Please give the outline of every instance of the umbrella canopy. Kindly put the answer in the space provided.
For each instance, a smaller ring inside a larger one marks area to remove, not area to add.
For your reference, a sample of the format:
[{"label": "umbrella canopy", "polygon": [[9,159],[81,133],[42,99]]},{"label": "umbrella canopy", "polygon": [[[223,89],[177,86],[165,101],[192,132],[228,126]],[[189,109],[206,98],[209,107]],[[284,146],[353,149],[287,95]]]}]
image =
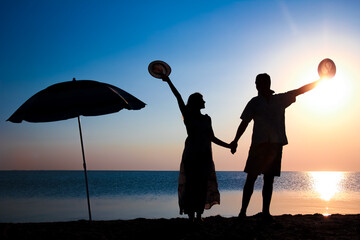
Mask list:
[{"label": "umbrella canopy", "polygon": [[80,116],[97,116],[117,112],[124,108],[130,110],[138,110],[145,107],[145,103],[128,93],[112,85],[100,82],[89,80],[80,80],[76,81],[75,79],[72,81],[64,82],[53,85],[37,93],[25,102],[8,120],[15,123],[19,123],[24,120],[30,122],[47,122],[70,119]]},{"label": "umbrella canopy", "polygon": [[97,116],[117,112],[124,108],[130,110],[138,110],[146,106],[144,103],[130,94],[112,85],[91,80],[84,80],[76,81],[74,77],[73,81],[64,82],[53,85],[37,93],[29,99],[7,120],[16,123],[20,123],[24,120],[30,122],[47,122],[63,120],[77,117],[78,121],[83,161],[89,217],[90,222],[92,219],[91,215],[90,200],[88,186],[86,165],[81,126],[80,120],[80,116]]}]

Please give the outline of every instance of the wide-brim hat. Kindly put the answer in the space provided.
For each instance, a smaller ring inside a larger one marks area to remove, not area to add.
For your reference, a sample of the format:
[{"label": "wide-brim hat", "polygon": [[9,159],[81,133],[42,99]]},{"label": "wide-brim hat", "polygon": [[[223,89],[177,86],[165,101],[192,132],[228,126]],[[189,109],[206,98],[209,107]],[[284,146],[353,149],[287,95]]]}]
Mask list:
[{"label": "wide-brim hat", "polygon": [[335,76],[336,72],[336,66],[334,62],[330,59],[329,58],[325,58],[319,63],[318,68],[318,73],[321,78],[332,78]]},{"label": "wide-brim hat", "polygon": [[170,67],[167,63],[163,61],[157,60],[158,61],[154,61],[149,64],[148,69],[149,72],[153,77],[161,79],[163,75],[168,76],[169,76],[171,72],[171,68]]}]

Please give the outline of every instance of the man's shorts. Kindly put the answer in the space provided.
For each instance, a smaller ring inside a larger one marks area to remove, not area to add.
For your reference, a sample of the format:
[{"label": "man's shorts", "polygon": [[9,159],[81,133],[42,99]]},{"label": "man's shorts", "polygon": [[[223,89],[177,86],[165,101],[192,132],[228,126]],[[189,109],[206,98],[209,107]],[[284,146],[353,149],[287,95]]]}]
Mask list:
[{"label": "man's shorts", "polygon": [[244,171],[249,174],[258,175],[263,174],[275,176],[280,176],[281,169],[281,165],[282,153],[283,145],[279,143],[262,143],[255,146],[251,146],[250,148],[248,157]]}]

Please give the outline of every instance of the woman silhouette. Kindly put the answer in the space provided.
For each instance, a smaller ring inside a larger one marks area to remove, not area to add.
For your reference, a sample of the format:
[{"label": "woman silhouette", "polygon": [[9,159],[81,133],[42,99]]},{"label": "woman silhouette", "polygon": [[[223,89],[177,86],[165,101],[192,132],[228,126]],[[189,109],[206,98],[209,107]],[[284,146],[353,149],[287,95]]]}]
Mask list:
[{"label": "woman silhouette", "polygon": [[178,191],[180,214],[188,214],[190,220],[194,220],[196,215],[196,220],[201,220],[201,215],[205,209],[210,209],[213,204],[220,204],[220,195],[218,189],[214,163],[212,157],[212,153],[211,142],[227,148],[231,148],[230,144],[228,144],[216,138],[212,130],[211,119],[208,115],[203,115],[200,110],[205,108],[205,101],[200,93],[194,93],[189,96],[186,106],[180,94],[167,76],[163,75],[162,80],[168,83],[177,100],[181,113],[182,113],[188,136],[185,142],[185,146],[182,157],[180,168]]}]

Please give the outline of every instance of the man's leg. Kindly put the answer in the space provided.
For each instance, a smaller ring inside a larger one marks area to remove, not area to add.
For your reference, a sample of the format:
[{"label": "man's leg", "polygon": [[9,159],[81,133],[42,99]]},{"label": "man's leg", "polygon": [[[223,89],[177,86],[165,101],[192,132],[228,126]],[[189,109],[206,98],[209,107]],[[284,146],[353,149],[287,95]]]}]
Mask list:
[{"label": "man's leg", "polygon": [[239,217],[245,217],[246,215],[247,208],[249,204],[253,192],[254,186],[254,184],[257,178],[257,175],[248,174],[247,177],[243,190],[242,207],[240,212]]},{"label": "man's leg", "polygon": [[273,189],[274,176],[270,175],[264,175],[264,182],[262,194],[263,198],[263,211],[262,211],[264,215],[270,215],[270,210],[269,212],[272,195]]}]

